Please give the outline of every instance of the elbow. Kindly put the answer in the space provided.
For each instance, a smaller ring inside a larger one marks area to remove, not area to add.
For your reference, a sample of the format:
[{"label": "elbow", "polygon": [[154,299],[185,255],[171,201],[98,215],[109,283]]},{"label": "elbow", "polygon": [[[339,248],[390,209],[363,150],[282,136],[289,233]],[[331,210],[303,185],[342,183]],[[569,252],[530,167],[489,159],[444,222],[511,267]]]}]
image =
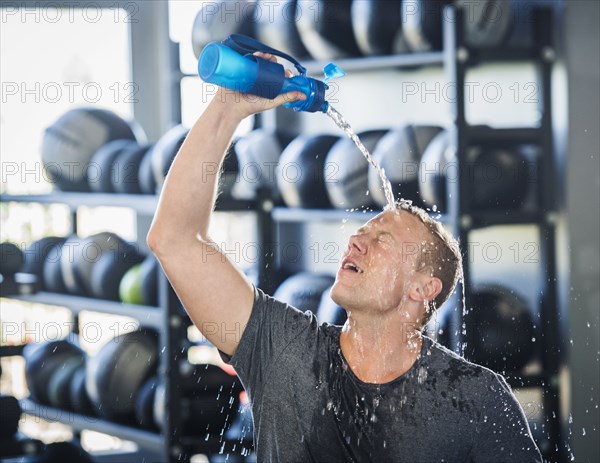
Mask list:
[{"label": "elbow", "polygon": [[151,227],[147,234],[146,239],[146,243],[149,248],[154,255],[158,258],[165,252],[166,248],[168,248],[170,239],[166,237],[164,233],[161,232],[154,227]]},{"label": "elbow", "polygon": [[180,232],[162,230],[153,225],[148,232],[146,236],[146,242],[148,247],[155,256],[160,260],[162,260],[168,256],[177,255],[183,250],[189,250],[189,246],[193,245],[198,242],[198,236],[194,237],[193,235]]}]

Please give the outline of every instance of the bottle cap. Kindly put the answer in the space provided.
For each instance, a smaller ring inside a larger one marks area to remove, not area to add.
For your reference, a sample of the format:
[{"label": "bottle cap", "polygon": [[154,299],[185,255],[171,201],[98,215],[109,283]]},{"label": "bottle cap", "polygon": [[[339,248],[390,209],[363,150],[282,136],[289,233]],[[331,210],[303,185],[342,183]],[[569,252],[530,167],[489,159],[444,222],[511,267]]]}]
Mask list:
[{"label": "bottle cap", "polygon": [[325,76],[324,82],[328,82],[334,79],[342,77],[347,74],[338,66],[334,63],[329,63],[324,67],[323,72]]}]

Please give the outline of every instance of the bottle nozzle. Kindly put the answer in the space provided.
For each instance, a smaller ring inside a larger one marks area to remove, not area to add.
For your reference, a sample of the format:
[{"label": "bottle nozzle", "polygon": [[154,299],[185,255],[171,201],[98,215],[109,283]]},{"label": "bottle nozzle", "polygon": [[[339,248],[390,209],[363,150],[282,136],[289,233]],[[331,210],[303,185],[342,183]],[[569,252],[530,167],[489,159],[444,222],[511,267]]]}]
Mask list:
[{"label": "bottle nozzle", "polygon": [[323,72],[325,76],[324,82],[326,83],[334,79],[343,77],[347,74],[338,66],[334,63],[329,63],[324,67]]}]

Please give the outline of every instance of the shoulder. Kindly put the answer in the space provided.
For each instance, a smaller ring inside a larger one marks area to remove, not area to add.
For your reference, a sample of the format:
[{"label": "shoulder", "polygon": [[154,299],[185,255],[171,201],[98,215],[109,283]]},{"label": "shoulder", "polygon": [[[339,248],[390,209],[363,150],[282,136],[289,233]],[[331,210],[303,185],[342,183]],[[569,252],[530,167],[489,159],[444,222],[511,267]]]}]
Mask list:
[{"label": "shoulder", "polygon": [[272,296],[266,293],[259,288],[255,287],[255,295],[253,311],[255,317],[264,319],[264,323],[275,324],[279,324],[281,329],[294,333],[299,334],[303,332],[331,336],[335,335],[336,329],[339,333],[341,327],[326,323],[320,324],[315,314],[311,311],[295,307]]},{"label": "shoulder", "polygon": [[439,371],[439,373],[445,377],[451,386],[462,385],[476,387],[480,390],[483,388],[494,392],[495,389],[502,388],[510,390],[504,378],[499,374],[484,366],[472,362],[459,355],[430,338],[423,336],[427,343],[431,353],[430,355],[432,367]]}]

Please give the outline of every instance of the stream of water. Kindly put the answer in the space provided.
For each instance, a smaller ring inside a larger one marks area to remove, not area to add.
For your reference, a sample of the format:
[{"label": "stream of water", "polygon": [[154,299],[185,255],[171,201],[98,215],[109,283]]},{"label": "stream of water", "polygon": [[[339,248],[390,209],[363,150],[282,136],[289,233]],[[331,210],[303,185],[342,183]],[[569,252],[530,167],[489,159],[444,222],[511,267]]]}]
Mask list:
[{"label": "stream of water", "polygon": [[387,203],[386,209],[392,210],[392,211],[396,209],[393,191],[390,181],[387,178],[384,171],[375,160],[360,140],[358,136],[354,131],[350,125],[338,111],[330,105],[326,114],[331,118],[356,145],[369,163],[375,168],[381,178]]}]

